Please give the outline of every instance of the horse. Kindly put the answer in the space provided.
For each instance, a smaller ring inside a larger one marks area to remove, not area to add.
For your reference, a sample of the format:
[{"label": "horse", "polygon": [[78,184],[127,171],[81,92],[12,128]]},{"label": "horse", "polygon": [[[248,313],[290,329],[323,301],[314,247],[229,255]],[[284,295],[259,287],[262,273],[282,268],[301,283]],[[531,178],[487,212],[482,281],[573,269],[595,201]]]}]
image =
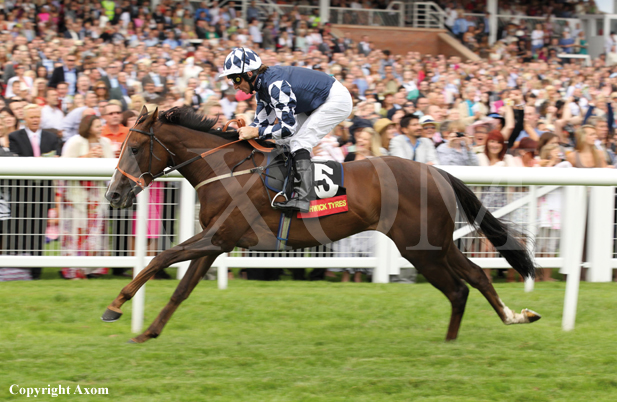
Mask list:
[{"label": "horse", "polygon": [[[261,180],[266,157],[246,141],[240,141],[236,130],[213,130],[217,119],[208,119],[188,108],[171,108],[159,115],[158,108],[149,114],[145,107],[124,142],[118,164],[105,195],[113,208],[126,208],[131,206],[137,194],[157,177],[175,168],[196,188],[200,205],[199,220],[203,231],[178,245],[162,252],[126,286],[108,307],[101,318],[105,322],[116,322],[122,315],[121,307],[158,271],[178,262],[191,260],[189,267],[167,304],[148,328],[128,342],[139,343],[158,337],[176,309],[187,298],[218,256],[239,247],[255,250],[276,251],[277,235],[281,213],[271,207],[272,193]],[[454,220],[457,206],[468,222],[485,235],[512,267],[524,277],[535,277],[535,264],[525,245],[518,239],[516,230],[493,216],[463,182],[443,170],[412,161],[390,156],[343,163],[348,209],[346,213],[308,219],[292,216],[287,246],[293,249],[311,247],[332,242],[363,231],[374,230],[384,233],[395,243],[399,251],[429,282],[446,296],[451,305],[451,314],[445,340],[450,341],[457,339],[469,292],[466,282],[481,292],[504,324],[532,323],[542,317],[528,308],[517,313],[505,305],[480,267],[463,255],[453,242]],[[235,168],[242,169],[243,174],[230,174]]]}]

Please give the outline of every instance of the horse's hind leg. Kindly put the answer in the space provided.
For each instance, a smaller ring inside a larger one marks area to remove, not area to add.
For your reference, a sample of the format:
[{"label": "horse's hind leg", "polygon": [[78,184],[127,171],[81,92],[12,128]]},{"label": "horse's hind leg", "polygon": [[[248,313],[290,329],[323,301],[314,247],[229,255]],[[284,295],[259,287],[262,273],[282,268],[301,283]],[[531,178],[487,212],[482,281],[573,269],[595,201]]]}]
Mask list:
[{"label": "horse's hind leg", "polygon": [[455,247],[451,247],[447,255],[448,263],[452,269],[472,286],[480,291],[492,306],[504,324],[509,325],[509,324],[528,323],[534,322],[542,318],[539,314],[527,309],[523,309],[521,313],[517,313],[507,307],[499,297],[493,286],[484,273],[481,268],[465,257],[460,250]]},{"label": "horse's hind leg", "polygon": [[152,338],[158,337],[169,320],[175,311],[183,301],[187,299],[190,294],[210,268],[217,256],[212,256],[203,257],[192,261],[186,273],[176,289],[167,305],[161,311],[157,317],[145,332],[130,340],[134,343],[142,343]]},{"label": "horse's hind leg", "polygon": [[468,288],[462,280],[449,268],[448,264],[441,251],[439,253],[443,255],[436,256],[434,252],[427,251],[420,253],[401,250],[403,256],[411,262],[413,260],[414,265],[423,276],[434,286],[441,291],[450,300],[452,308],[451,316],[447,334],[446,341],[456,340],[458,334],[465,308],[469,292]]}]

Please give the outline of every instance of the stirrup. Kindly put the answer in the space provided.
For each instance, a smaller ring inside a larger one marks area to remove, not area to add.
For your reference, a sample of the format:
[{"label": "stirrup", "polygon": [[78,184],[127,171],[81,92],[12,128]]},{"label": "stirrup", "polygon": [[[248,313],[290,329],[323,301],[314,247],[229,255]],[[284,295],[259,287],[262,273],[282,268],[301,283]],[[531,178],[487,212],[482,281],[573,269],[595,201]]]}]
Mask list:
[{"label": "stirrup", "polygon": [[272,199],[271,203],[271,207],[274,209],[278,209],[274,205],[276,198],[281,195],[284,196],[286,201],[285,202],[289,201],[286,194],[285,194],[284,190],[281,190],[280,192],[275,195]]},{"label": "stirrup", "polygon": [[[281,202],[277,203],[274,207],[281,210],[286,211],[296,211],[305,213],[310,211],[310,201],[306,200],[301,200],[297,198],[291,198],[285,202]],[[298,204],[306,204],[305,208],[302,208],[298,205],[293,206],[291,205],[284,205],[295,201]]]}]

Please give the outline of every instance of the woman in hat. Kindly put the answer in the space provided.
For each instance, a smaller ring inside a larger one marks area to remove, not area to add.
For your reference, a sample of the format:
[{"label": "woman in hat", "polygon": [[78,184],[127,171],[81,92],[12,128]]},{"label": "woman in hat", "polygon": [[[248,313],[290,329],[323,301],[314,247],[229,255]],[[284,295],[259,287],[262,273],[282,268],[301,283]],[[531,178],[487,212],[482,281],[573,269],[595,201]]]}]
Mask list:
[{"label": "woman in hat", "polygon": [[381,152],[384,157],[390,154],[388,152],[390,140],[397,135],[396,128],[396,124],[388,119],[384,118],[378,120],[373,127],[375,131],[379,135],[380,139],[381,147]]}]

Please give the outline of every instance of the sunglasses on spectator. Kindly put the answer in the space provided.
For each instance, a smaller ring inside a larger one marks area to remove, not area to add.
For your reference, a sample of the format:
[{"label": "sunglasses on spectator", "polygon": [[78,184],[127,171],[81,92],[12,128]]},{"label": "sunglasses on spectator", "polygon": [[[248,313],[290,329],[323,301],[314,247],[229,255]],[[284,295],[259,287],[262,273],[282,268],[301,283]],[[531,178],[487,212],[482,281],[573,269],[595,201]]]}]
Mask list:
[{"label": "sunglasses on spectator", "polygon": [[74,62],[77,60],[75,59],[67,59],[67,62]]},{"label": "sunglasses on spectator", "polygon": [[96,90],[106,90],[106,87],[97,87]]}]

